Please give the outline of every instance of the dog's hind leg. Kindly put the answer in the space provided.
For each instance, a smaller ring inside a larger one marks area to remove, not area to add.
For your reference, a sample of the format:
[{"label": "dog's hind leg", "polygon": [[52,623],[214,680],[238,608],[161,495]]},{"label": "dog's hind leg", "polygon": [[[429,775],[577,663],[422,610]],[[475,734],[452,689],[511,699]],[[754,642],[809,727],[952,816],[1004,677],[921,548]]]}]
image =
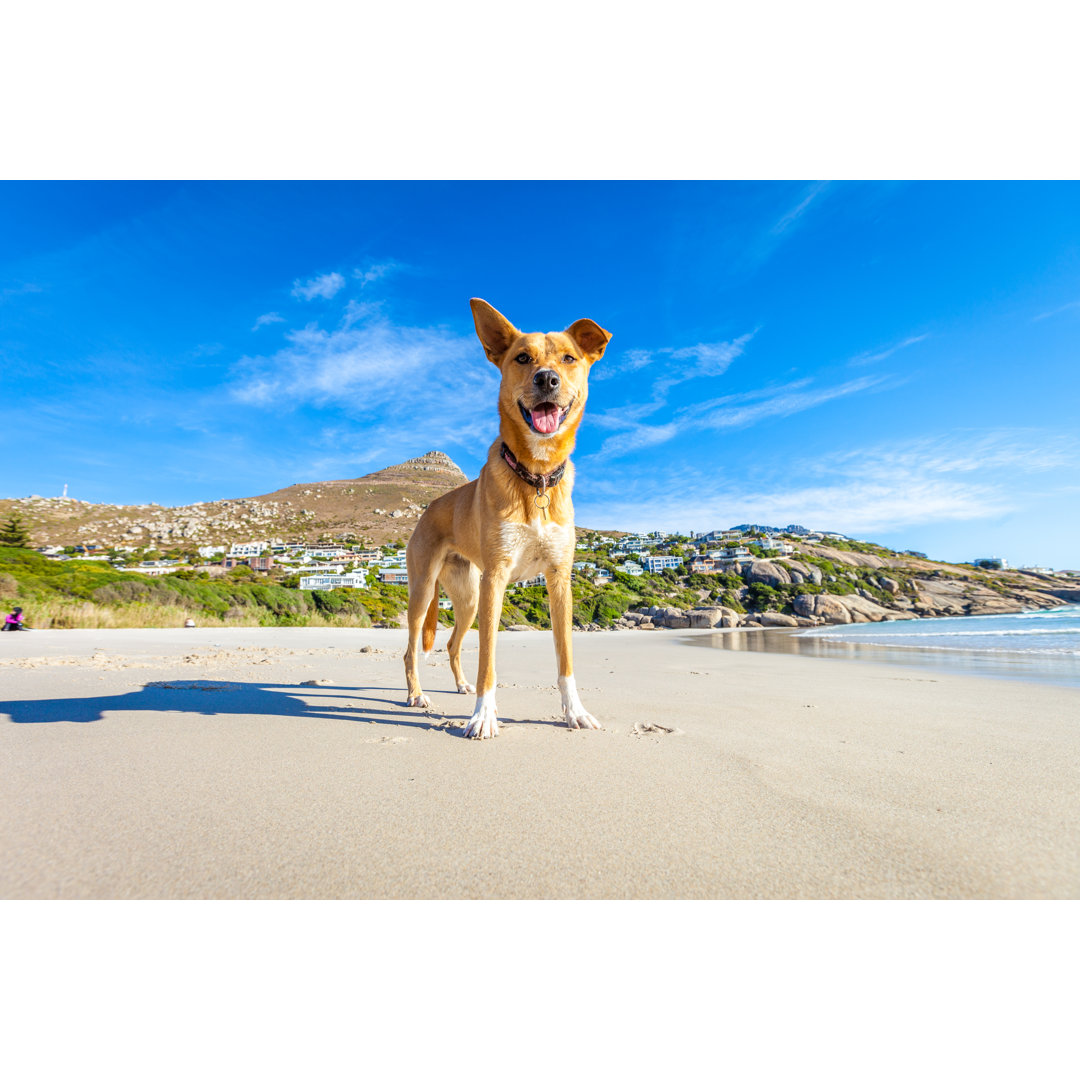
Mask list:
[{"label": "dog's hind leg", "polygon": [[419,655],[423,645],[423,651],[429,651],[434,641],[434,625],[437,621],[437,611],[438,575],[442,559],[425,561],[411,541],[407,553],[407,565],[409,584],[408,625],[408,644],[404,659],[408,698],[407,706],[430,708],[432,703],[421,690],[419,675]]},{"label": "dog's hind leg", "polygon": [[479,602],[480,575],[477,568],[462,557],[452,554],[446,559],[439,580],[454,606],[454,627],[448,643],[449,662],[459,693],[475,694],[476,690],[467,680],[462,670],[460,657],[463,641],[475,618]]}]

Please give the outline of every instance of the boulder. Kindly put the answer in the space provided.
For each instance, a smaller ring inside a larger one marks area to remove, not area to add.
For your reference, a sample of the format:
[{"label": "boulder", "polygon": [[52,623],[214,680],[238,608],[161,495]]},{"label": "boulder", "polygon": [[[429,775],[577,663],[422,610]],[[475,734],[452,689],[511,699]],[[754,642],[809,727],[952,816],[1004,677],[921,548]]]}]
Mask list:
[{"label": "boulder", "polygon": [[796,596],[794,602],[794,608],[796,615],[806,618],[815,618],[831,624],[847,624],[852,622],[852,616],[840,597],[828,594],[807,595]]},{"label": "boulder", "polygon": [[789,559],[786,563],[793,584],[800,584],[808,582],[819,586],[822,581],[822,573],[819,568],[797,560]]},{"label": "boulder", "polygon": [[670,629],[683,629],[691,627],[691,620],[689,615],[680,613],[679,614],[669,615],[664,618],[663,625]]},{"label": "boulder", "polygon": [[907,618],[906,613],[893,612],[882,606],[872,599],[859,595],[846,595],[840,598],[851,614],[853,622],[876,622],[885,621],[891,617]]},{"label": "boulder", "polygon": [[696,608],[689,612],[690,624],[691,628],[700,629],[710,629],[718,625],[721,615],[722,609],[715,607],[705,607],[703,608]]},{"label": "boulder", "polygon": [[786,568],[781,564],[766,560],[755,559],[750,562],[744,572],[744,578],[748,584],[761,583],[773,587],[780,585],[791,584],[791,578]]},{"label": "boulder", "polygon": [[858,566],[876,569],[884,568],[889,565],[881,558],[873,555],[857,552],[843,551],[826,547],[818,547],[815,552],[820,556],[836,564],[845,564],[851,566]]},{"label": "boulder", "polygon": [[884,590],[895,596],[900,594],[901,589],[900,584],[895,580],[885,576],[879,576],[877,579],[879,585]]},{"label": "boulder", "polygon": [[691,628],[704,628],[733,627],[739,625],[739,614],[732,609],[721,606],[702,606],[689,612]]},{"label": "boulder", "polygon": [[762,626],[773,627],[794,627],[799,625],[795,617],[779,612],[766,611],[759,614],[758,618]]}]

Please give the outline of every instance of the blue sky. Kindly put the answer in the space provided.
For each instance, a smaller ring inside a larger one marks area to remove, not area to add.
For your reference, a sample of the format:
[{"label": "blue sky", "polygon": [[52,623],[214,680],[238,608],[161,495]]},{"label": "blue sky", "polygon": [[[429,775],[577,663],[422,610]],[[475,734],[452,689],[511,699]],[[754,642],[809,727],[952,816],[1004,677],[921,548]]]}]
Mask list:
[{"label": "blue sky", "polygon": [[7,183],[0,187],[0,381],[5,421],[0,436],[0,496],[69,493],[92,501],[182,503],[264,493],[295,482],[357,476],[433,448],[444,450],[474,477],[496,432],[495,373],[475,339],[467,299],[484,297],[523,329],[552,330],[588,315],[615,335],[594,372],[577,454],[577,521],[597,527],[702,530],[750,521],[832,529],[953,560],[1000,553],[1016,563],[1080,567],[1080,364],[1080,184],[822,182],[755,183],[138,183]]}]

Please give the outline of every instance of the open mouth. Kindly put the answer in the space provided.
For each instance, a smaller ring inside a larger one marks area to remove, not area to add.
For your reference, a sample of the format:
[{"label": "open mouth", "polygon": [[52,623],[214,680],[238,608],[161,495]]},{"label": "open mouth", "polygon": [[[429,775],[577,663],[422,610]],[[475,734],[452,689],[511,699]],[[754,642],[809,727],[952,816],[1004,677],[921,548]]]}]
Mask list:
[{"label": "open mouth", "polygon": [[552,402],[539,403],[530,410],[519,401],[519,408],[527,424],[534,432],[544,435],[554,434],[565,420],[573,404],[572,400],[564,409]]}]

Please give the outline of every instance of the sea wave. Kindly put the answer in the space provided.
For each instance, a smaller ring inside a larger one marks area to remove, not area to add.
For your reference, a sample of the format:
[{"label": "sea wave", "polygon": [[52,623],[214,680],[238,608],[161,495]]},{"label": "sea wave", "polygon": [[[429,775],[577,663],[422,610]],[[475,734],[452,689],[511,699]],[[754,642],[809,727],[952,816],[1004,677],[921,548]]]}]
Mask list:
[{"label": "sea wave", "polygon": [[866,646],[876,648],[932,652],[957,652],[1018,655],[1032,658],[1042,656],[1080,657],[1080,649],[1054,648],[1028,649],[1022,648],[1011,649],[1003,646],[993,647],[957,644],[946,645],[914,644],[898,642],[892,639],[859,640],[837,637],[826,637],[822,640],[850,645]]},{"label": "sea wave", "polygon": [[[1076,627],[1055,628],[993,630],[975,630],[953,631],[949,630],[891,631],[881,635],[890,641],[904,637],[978,637],[1046,635],[1057,634],[1071,634],[1080,637],[1080,628]],[[813,631],[803,636],[828,637],[844,637],[844,630],[831,628],[829,632]],[[860,631],[855,635],[861,640],[870,636],[872,632],[862,629],[867,624],[860,624]]]}]

